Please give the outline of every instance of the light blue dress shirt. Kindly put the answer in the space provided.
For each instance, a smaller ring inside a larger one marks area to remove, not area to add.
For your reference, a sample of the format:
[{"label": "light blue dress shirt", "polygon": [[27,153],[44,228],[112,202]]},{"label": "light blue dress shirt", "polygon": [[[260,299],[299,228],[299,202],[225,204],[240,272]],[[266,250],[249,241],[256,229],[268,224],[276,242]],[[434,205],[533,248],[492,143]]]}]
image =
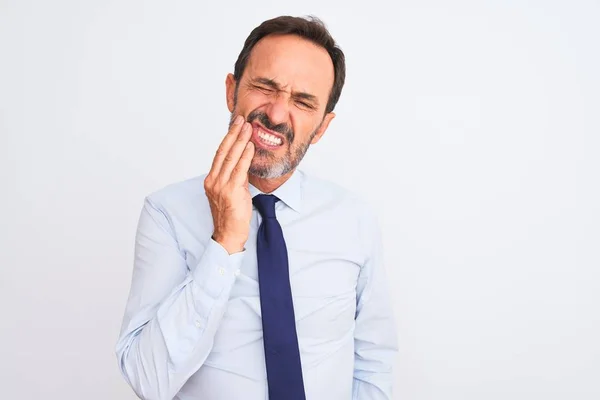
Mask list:
[{"label": "light blue dress shirt", "polygon": [[[136,234],[134,266],[131,287],[116,351],[122,375],[141,399],[259,400],[268,399],[262,332],[256,252],[256,234],[261,221],[260,213],[253,209],[249,238],[242,252],[229,255],[223,247],[212,239],[213,221],[203,185],[205,175],[168,186],[146,197]],[[381,236],[375,213],[359,197],[336,185],[297,171],[273,193],[282,200],[276,203],[276,215],[282,227],[288,250],[290,275],[300,353],[307,400],[366,400],[391,399],[393,380],[392,370],[398,348],[395,325],[382,260]],[[250,185],[252,196],[261,192]]]}]

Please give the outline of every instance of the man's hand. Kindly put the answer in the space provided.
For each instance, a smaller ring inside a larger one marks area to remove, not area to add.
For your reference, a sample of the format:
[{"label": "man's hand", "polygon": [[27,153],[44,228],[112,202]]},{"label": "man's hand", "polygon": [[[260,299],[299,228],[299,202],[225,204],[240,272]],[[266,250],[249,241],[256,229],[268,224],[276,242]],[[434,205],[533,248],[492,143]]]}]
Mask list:
[{"label": "man's hand", "polygon": [[250,140],[252,129],[251,125],[244,121],[243,116],[238,115],[219,147],[214,158],[211,169],[204,182],[205,191],[210,205],[214,226],[213,239],[222,245],[230,254],[242,251],[249,235],[250,223],[252,212],[252,199],[248,187],[248,172],[254,153],[254,144]]}]

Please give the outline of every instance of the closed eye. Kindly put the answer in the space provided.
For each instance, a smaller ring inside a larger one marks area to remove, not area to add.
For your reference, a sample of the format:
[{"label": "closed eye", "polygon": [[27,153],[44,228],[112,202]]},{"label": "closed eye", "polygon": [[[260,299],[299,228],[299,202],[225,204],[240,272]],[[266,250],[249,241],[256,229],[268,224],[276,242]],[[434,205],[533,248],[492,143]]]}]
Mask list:
[{"label": "closed eye", "polygon": [[256,89],[265,93],[270,93],[274,92],[274,89],[267,87],[255,85],[254,86]]},{"label": "closed eye", "polygon": [[314,106],[306,102],[300,100],[296,100],[296,104],[300,106],[300,107],[307,108],[307,109],[314,110],[315,108]]}]

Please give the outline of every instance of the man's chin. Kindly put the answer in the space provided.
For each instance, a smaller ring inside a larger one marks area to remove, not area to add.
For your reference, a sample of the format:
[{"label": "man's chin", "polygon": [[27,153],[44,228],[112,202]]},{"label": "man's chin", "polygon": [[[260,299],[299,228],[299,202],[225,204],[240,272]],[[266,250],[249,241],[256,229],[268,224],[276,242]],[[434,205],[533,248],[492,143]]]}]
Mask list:
[{"label": "man's chin", "polygon": [[254,158],[256,159],[258,157],[274,159],[276,157],[275,154],[274,150],[270,150],[263,147],[257,146],[259,145],[254,144],[255,150],[255,154]]},{"label": "man's chin", "polygon": [[249,174],[258,178],[265,179],[273,179],[278,178],[284,175],[288,171],[284,163],[279,162],[279,163],[260,161],[255,158],[249,169]]},{"label": "man's chin", "polygon": [[275,175],[270,168],[260,167],[251,167],[249,170],[249,174],[257,178],[266,179],[271,179],[279,177]]}]

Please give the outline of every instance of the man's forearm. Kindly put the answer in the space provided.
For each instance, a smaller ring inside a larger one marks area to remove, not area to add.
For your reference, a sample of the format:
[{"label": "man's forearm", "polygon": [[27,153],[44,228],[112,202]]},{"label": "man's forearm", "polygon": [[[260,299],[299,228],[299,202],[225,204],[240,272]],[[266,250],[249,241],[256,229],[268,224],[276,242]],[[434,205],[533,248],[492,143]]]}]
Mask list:
[{"label": "man's forearm", "polygon": [[[182,274],[187,268],[169,232],[162,223],[160,213],[148,202],[143,210],[136,242],[136,253],[132,285],[121,332],[116,349],[120,368],[125,378],[137,395],[143,399],[172,399],[185,383],[203,364],[212,349],[215,334],[220,323],[244,253],[229,255],[223,247],[213,240],[209,240],[200,260],[194,269],[186,276]],[[183,278],[183,282],[169,289],[169,283]]]}]

